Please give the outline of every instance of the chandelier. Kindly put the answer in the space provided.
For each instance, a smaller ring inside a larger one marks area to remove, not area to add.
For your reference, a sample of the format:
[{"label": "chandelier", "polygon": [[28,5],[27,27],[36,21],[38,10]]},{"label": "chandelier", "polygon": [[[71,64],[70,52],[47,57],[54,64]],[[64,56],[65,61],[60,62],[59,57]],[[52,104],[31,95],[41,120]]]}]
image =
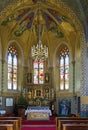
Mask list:
[{"label": "chandelier", "polygon": [[41,61],[45,61],[48,57],[48,47],[47,46],[42,44],[42,41],[40,32],[42,32],[41,29],[42,24],[40,24],[39,17],[40,13],[41,13],[39,9],[38,14],[38,29],[37,27],[38,31],[38,42],[36,46],[34,44],[31,48],[31,53],[32,59],[38,61],[38,62]]},{"label": "chandelier", "polygon": [[47,47],[44,45],[43,47],[42,42],[43,41],[39,40],[37,45],[35,46],[34,44],[33,47],[31,49],[31,54],[33,59],[39,61],[43,61],[47,59],[48,57],[48,47]]}]

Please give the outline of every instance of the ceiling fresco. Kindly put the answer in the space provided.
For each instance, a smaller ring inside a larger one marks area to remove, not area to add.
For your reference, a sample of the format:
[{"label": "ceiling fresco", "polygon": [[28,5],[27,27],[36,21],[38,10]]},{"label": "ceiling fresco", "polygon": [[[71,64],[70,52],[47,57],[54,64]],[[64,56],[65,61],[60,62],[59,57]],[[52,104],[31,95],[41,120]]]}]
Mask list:
[{"label": "ceiling fresco", "polygon": [[37,35],[38,33],[38,28],[37,30],[38,26],[39,22],[41,24],[43,29],[42,28],[42,32],[47,29],[47,31],[53,32],[57,38],[64,37],[64,32],[62,31],[60,26],[58,25],[62,25],[63,27],[63,23],[67,23],[72,26],[74,26],[74,25],[69,18],[68,18],[64,15],[62,14],[53,7],[52,4],[43,0],[31,0],[30,2],[28,1],[23,4],[21,4],[17,6],[16,7],[12,12],[6,13],[8,14],[4,20],[2,20],[1,25],[4,26],[8,25],[10,23],[14,23],[14,26],[12,27],[11,32],[14,32],[15,36],[19,36],[23,34],[26,30],[30,31],[30,29],[34,30],[36,33]]},{"label": "ceiling fresco", "polygon": [[[79,17],[80,20],[82,20],[82,15],[81,14],[83,12],[86,18],[88,23],[88,0],[71,0],[69,1],[69,0],[55,0],[59,2],[60,1],[64,2],[65,4],[67,4],[76,14]],[[0,0],[0,11],[9,5],[10,5],[11,3],[18,2],[18,1],[21,1],[21,2],[25,0]],[[37,3],[37,0],[32,0],[32,2]],[[81,4],[82,8],[79,6],[79,3]],[[42,0],[44,2],[48,0]],[[79,1],[79,3],[77,1]],[[31,1],[31,0],[30,1]],[[81,21],[82,22],[82,21]]]},{"label": "ceiling fresco", "polygon": [[[42,25],[45,25],[49,32],[50,31],[55,32],[57,37],[63,37],[63,33],[59,30],[61,29],[58,29],[58,24],[61,24],[63,22],[68,22],[69,24],[69,20],[70,22],[71,26],[73,23],[71,23],[71,22],[67,17],[61,14],[57,11],[48,7],[43,7],[41,4],[40,2],[40,4],[38,3],[38,6],[33,5],[29,7],[28,6],[27,8],[25,3],[24,6],[20,6],[9,15],[8,15],[6,19],[2,21],[1,25],[5,26],[9,23],[13,22],[14,21],[16,22],[15,27],[16,29],[14,33],[17,37],[18,36],[22,35],[25,30],[30,30],[31,27],[32,29],[32,25],[38,26],[37,25],[39,21]],[[38,1],[32,1],[36,4],[37,2]]]},{"label": "ceiling fresco", "polygon": [[[2,20],[1,21],[1,26],[9,26],[11,23],[11,29],[10,29],[12,33],[16,36],[20,36],[25,33],[24,32],[32,30],[33,31],[37,34],[38,29],[38,24],[40,23],[42,27],[42,31],[43,33],[47,31],[50,32],[54,33],[55,37],[60,38],[64,37],[65,35],[69,35],[71,32],[75,32],[75,26],[71,19],[68,17],[63,13],[59,10],[55,8],[54,4],[55,4],[58,2],[62,2],[66,4],[76,15],[80,21],[83,25],[84,29],[86,28],[85,21],[86,18],[86,24],[87,24],[88,20],[88,10],[87,5],[88,7],[88,1],[86,0],[55,0],[29,0],[31,1],[25,0],[0,0],[0,12],[2,12],[2,11],[4,12],[3,14],[7,13],[6,14],[5,18]],[[11,5],[13,5],[14,6],[13,11],[12,10],[11,12],[9,7],[9,11],[5,11],[5,13],[3,10],[4,10],[10,6]],[[65,34],[68,33],[70,33],[69,34]],[[18,6],[15,6],[16,5]],[[85,19],[84,18],[85,16]]]},{"label": "ceiling fresco", "polygon": [[[5,44],[6,45],[8,41],[12,42],[14,38],[14,43],[15,45],[15,40],[19,43],[24,50],[24,54],[27,61],[27,57],[29,57],[29,53],[30,52],[32,46],[37,44],[38,42],[39,35],[40,35],[42,40],[42,44],[47,46],[49,48],[49,52],[51,52],[53,53],[50,53],[50,57],[52,57],[55,49],[60,45],[60,43],[64,41],[65,42],[74,50],[75,50],[75,43],[78,42],[77,46],[79,49],[80,44],[79,40],[78,40],[82,31],[85,36],[86,32],[86,26],[88,26],[87,22],[88,20],[88,15],[87,10],[88,12],[87,4],[88,6],[88,0],[0,0],[0,32],[1,40],[3,41],[3,45],[2,46]],[[39,24],[40,26],[40,32],[39,29]],[[86,19],[86,23],[85,21]],[[85,31],[85,35],[84,33]]]},{"label": "ceiling fresco", "polygon": [[[28,8],[24,7],[20,9],[19,9],[6,18],[1,24],[5,26],[10,22],[12,22],[14,20],[20,24],[16,25],[18,26],[16,31],[14,32],[16,36],[20,36],[24,31],[28,29],[28,30],[30,29],[32,25],[37,23],[38,25],[38,22],[41,22],[39,21],[38,20],[39,16],[41,21],[42,18],[43,21],[46,25],[47,29],[50,29],[51,23],[55,24],[54,20],[48,15],[46,14],[48,13],[46,13],[40,8],[33,9],[33,8],[34,7],[30,8],[26,7]],[[45,9],[48,11],[52,13],[52,15],[54,15],[53,13],[54,11],[50,9]],[[61,20],[57,15],[57,20],[58,18],[61,23]],[[42,22],[41,24],[43,24]]]}]

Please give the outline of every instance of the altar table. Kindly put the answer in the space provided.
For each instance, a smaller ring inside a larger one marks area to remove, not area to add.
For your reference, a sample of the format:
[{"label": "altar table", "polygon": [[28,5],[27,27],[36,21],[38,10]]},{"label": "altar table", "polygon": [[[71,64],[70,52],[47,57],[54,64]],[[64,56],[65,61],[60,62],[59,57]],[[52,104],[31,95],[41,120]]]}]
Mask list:
[{"label": "altar table", "polygon": [[26,111],[25,109],[25,115],[27,115],[27,119],[30,120],[49,120],[49,116],[52,116],[52,113],[50,109],[46,107],[30,107],[29,109],[28,107]]}]

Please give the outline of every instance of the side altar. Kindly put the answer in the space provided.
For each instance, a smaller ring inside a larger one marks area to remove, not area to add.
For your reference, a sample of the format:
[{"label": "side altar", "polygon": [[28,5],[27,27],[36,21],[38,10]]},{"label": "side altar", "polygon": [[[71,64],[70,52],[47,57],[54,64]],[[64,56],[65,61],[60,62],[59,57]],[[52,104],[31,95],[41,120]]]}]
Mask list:
[{"label": "side altar", "polygon": [[46,106],[42,107],[37,107],[33,106],[35,107],[28,107],[26,111],[25,109],[25,115],[27,115],[27,120],[49,120],[49,117],[52,116],[52,113],[50,109],[48,108],[50,107],[44,107]]}]

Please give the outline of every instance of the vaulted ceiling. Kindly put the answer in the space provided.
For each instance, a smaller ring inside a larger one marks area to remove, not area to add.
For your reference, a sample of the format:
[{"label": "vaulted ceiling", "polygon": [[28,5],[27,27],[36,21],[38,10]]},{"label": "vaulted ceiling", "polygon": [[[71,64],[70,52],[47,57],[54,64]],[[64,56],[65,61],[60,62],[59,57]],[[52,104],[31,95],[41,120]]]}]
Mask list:
[{"label": "vaulted ceiling", "polygon": [[[58,1],[62,2],[61,1],[65,3],[65,4],[69,6],[69,8],[71,8],[76,14],[82,23],[85,23],[85,18],[87,23],[88,23],[88,0],[56,0],[56,2],[60,2]],[[1,11],[9,5],[13,3],[15,3],[19,1],[24,2],[22,1],[27,1],[25,0],[0,0],[0,11]],[[36,3],[37,0],[31,0],[34,1]],[[49,0],[43,0],[44,2]],[[53,0],[50,0],[51,3]]]},{"label": "vaulted ceiling", "polygon": [[[2,35],[3,42],[6,44],[6,37],[8,40],[8,42],[11,38],[16,39],[23,45],[20,46],[23,46],[25,55],[30,51],[32,45],[37,43],[38,33],[39,29],[38,28],[40,23],[40,34],[42,38],[43,43],[49,46],[50,51],[52,51],[51,58],[55,48],[54,44],[58,45],[60,39],[64,39],[70,44],[72,48],[75,48],[74,44],[77,40],[76,36],[78,35],[78,30],[77,26],[81,25],[84,30],[84,31],[86,35],[86,28],[88,25],[88,1],[86,0],[0,0],[0,35]],[[65,6],[62,5],[66,5],[66,8]],[[75,20],[77,19],[78,21]],[[3,36],[2,34],[3,31]],[[71,14],[70,12],[71,10]],[[5,36],[5,40],[4,38]],[[25,43],[25,47],[24,45]]]}]

